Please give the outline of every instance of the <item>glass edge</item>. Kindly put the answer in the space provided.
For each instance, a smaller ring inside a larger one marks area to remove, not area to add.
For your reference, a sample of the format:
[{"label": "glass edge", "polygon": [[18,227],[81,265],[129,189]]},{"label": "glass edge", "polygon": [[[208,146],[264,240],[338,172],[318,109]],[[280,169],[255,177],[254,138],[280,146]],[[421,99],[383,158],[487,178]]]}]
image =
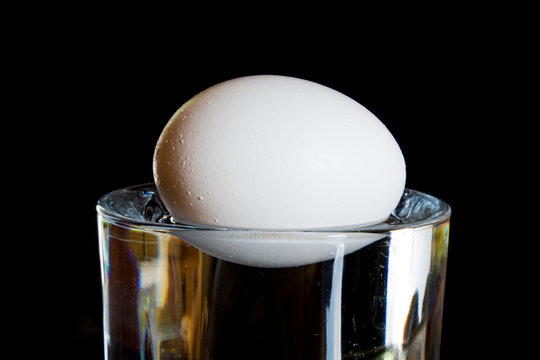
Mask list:
[{"label": "glass edge", "polygon": [[440,202],[440,209],[433,215],[425,219],[420,220],[413,223],[383,223],[367,225],[353,225],[336,228],[285,229],[266,229],[231,227],[222,227],[200,224],[189,224],[185,223],[173,224],[166,224],[150,222],[131,218],[109,211],[103,204],[104,199],[119,191],[148,187],[155,187],[154,183],[146,183],[123,188],[112,191],[99,198],[96,205],[96,210],[98,215],[115,224],[130,228],[147,229],[159,232],[181,231],[194,230],[219,231],[236,231],[259,232],[306,232],[329,233],[359,233],[364,232],[375,233],[386,232],[408,228],[414,229],[441,224],[450,220],[452,211],[450,206],[444,201],[431,195],[415,190],[406,188],[404,191],[412,191],[435,199]]}]

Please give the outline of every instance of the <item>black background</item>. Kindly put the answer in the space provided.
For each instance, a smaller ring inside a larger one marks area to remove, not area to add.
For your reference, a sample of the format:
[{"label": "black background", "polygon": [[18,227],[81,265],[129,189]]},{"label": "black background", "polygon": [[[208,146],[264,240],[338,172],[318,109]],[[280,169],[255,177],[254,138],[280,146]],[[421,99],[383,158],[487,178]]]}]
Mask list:
[{"label": "black background", "polygon": [[[524,144],[516,140],[515,133],[528,132],[508,101],[524,78],[520,71],[527,56],[520,53],[519,35],[511,35],[499,21],[478,23],[483,13],[465,16],[460,12],[445,19],[432,15],[428,22],[406,21],[389,31],[383,24],[361,31],[354,23],[342,33],[330,33],[328,19],[281,33],[254,31],[256,21],[236,28],[226,21],[205,33],[206,23],[174,29],[151,28],[140,18],[133,27],[113,26],[120,14],[105,20],[71,18],[63,22],[46,22],[16,44],[9,73],[15,78],[10,92],[23,98],[12,121],[17,127],[14,145],[9,146],[14,194],[24,193],[17,219],[18,239],[24,233],[21,253],[30,255],[20,269],[9,268],[18,276],[10,294],[26,293],[13,303],[15,320],[22,327],[17,332],[25,345],[20,349],[30,358],[38,354],[55,354],[57,358],[102,359],[101,296],[95,205],[98,198],[110,191],[127,186],[152,181],[152,153],[159,134],[170,117],[187,99],[215,83],[240,76],[256,74],[290,75],[314,81],[343,92],[368,108],[388,127],[400,145],[407,163],[407,187],[442,198],[453,207],[441,359],[489,358],[487,354],[515,351],[524,344],[514,338],[525,331],[517,323],[528,316],[520,313],[530,301],[523,273],[521,255],[506,250],[502,243],[520,244],[523,239],[515,234],[510,211],[501,209],[502,200],[515,204],[517,186],[509,190],[510,173],[524,179],[531,175],[525,156],[514,155]],[[279,20],[265,23],[270,30],[279,27]]]}]

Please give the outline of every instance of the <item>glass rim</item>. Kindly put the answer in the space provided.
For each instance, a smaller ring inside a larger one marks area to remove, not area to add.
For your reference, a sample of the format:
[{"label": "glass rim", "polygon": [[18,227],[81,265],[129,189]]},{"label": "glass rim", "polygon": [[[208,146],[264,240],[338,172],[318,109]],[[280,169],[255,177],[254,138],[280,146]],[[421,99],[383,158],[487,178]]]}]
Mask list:
[{"label": "glass rim", "polygon": [[203,224],[185,223],[181,222],[173,223],[163,223],[129,217],[118,213],[106,205],[107,200],[125,191],[148,190],[156,189],[155,183],[145,183],[126,187],[111,191],[98,199],[96,207],[97,213],[111,222],[125,227],[143,229],[160,232],[179,231],[187,230],[224,231],[267,232],[309,232],[326,233],[330,234],[335,233],[355,233],[366,232],[373,233],[386,232],[408,228],[412,228],[417,229],[422,227],[431,226],[449,221],[451,214],[451,209],[449,205],[441,199],[419,191],[406,188],[404,190],[400,204],[412,195],[417,195],[437,204],[437,209],[424,218],[411,222],[390,221],[390,216],[386,221],[373,224],[364,224],[335,227],[315,228],[282,229],[278,228],[252,228],[217,226]]}]

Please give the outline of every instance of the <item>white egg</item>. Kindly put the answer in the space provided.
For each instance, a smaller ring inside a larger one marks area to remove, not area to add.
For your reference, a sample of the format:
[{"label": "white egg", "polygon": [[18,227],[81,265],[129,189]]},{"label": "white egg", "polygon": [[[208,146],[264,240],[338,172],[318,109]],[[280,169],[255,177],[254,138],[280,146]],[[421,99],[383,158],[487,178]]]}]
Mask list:
[{"label": "white egg", "polygon": [[158,141],[154,156],[154,176],[160,196],[174,218],[180,222],[244,228],[271,229],[302,229],[323,228],[375,223],[386,219],[399,202],[405,185],[405,164],[400,148],[386,127],[367,109],[352,99],[325,86],[297,78],[269,75],[243,77],[223,82],[200,93],[184,104],[169,121]]}]

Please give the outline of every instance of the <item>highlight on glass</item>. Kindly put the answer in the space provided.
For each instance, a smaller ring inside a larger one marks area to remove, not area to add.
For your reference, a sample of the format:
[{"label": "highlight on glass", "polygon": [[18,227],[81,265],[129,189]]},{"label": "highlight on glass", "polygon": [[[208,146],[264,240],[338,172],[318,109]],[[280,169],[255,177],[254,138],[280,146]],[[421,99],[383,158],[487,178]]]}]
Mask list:
[{"label": "highlight on glass", "polygon": [[[105,355],[108,360],[129,359],[383,359],[439,359],[448,240],[450,209],[443,201],[417,191],[406,189],[398,206],[386,221],[369,226],[310,231],[239,229],[176,224],[162,202],[153,183],[113,191],[100,199],[97,206],[103,293]],[[283,263],[265,262],[265,254],[270,248],[283,254]],[[223,241],[231,246],[229,250],[208,248],[207,242]],[[235,256],[234,246],[244,246],[249,256]],[[298,263],[298,254],[303,251],[307,253]]]}]

